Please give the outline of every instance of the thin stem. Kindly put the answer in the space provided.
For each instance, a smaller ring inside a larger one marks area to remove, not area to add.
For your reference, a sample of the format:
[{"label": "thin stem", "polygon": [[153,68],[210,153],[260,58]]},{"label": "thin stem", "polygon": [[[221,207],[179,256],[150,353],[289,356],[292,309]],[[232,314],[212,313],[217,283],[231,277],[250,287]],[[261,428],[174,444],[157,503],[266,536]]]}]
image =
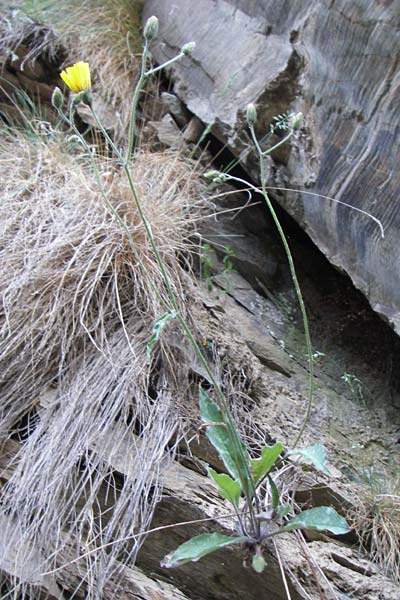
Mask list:
[{"label": "thin stem", "polygon": [[[252,524],[256,533],[259,529],[259,525],[252,507],[252,495],[256,504],[256,511],[259,512],[258,503],[258,499],[255,493],[254,486],[246,457],[242,449],[240,439],[237,433],[226,401],[220,386],[190,328],[180,310],[161,256],[160,255],[152,233],[151,228],[143,211],[129,167],[128,160],[125,160],[105,129],[92,106],[90,104],[90,109],[98,127],[110,145],[119,160],[128,180],[129,186],[136,206],[144,226],[153,251],[161,271],[163,281],[166,287],[168,296],[177,318],[185,334],[195,351],[196,355],[205,369],[209,378],[215,389],[227,424],[227,429],[235,454],[234,459],[239,473],[241,477],[241,485],[244,492],[251,516]],[[246,476],[251,488],[251,493],[248,489],[247,481],[242,475],[241,463],[246,466]]]},{"label": "thin stem", "polygon": [[266,188],[266,181],[265,166],[263,156],[259,156],[259,160],[260,168],[261,184],[263,195],[278,231],[280,237],[287,257],[291,274],[302,316],[306,342],[309,366],[309,393],[304,420],[301,428],[291,448],[295,448],[301,439],[310,417],[313,398],[314,386],[314,363],[312,345],[309,327],[307,314],[294,263],[291,251],[285,235],[277,215],[268,195]]},{"label": "thin stem", "polygon": [[[277,143],[273,146],[262,152],[262,156],[266,156],[270,154],[279,147],[287,142],[292,136],[294,132],[293,130],[290,130],[289,134],[288,134]],[[255,139],[255,135],[254,134],[253,140]]]},{"label": "thin stem", "polygon": [[384,228],[381,221],[377,218],[368,212],[364,210],[338,199],[328,196],[306,190],[303,190],[291,188],[279,187],[267,186],[267,189],[271,190],[286,191],[290,191],[298,193],[305,194],[316,197],[322,198],[344,206],[360,213],[368,217],[376,223],[379,227],[382,240],[385,237]]},{"label": "thin stem", "polygon": [[286,576],[281,558],[279,550],[276,543],[274,539],[272,539],[275,550],[277,557],[281,574],[282,579],[284,586],[287,598],[287,600],[291,600],[291,597],[288,585]]},{"label": "thin stem", "polygon": [[126,162],[130,162],[132,155],[134,142],[135,130],[135,124],[137,107],[140,93],[142,89],[144,81],[147,75],[146,72],[146,64],[149,50],[148,45],[148,41],[146,38],[143,51],[141,62],[141,67],[139,75],[139,78],[135,87],[132,102],[130,113],[129,127],[128,138],[128,145],[126,157]]},{"label": "thin stem", "polygon": [[[341,200],[315,192],[295,188],[291,188],[276,186],[266,186],[267,190],[285,191],[308,195],[319,198],[328,200],[360,213],[369,218],[377,224],[380,230],[381,238],[384,239],[385,235],[385,231],[381,221],[370,213]],[[232,191],[219,193],[208,198],[211,200],[240,192],[248,192],[251,190],[262,195],[262,190],[243,179],[230,175],[225,171],[220,173],[223,175],[229,175],[230,179],[244,184],[245,187],[241,189],[236,189]],[[239,207],[241,208],[230,209],[217,214],[223,214],[230,211],[240,211],[245,207]]]},{"label": "thin stem", "polygon": [[[264,159],[265,155],[289,139],[293,133],[293,130],[282,140],[268,151],[263,152],[260,147],[254,131],[254,127],[250,124],[250,132],[256,148],[259,160],[260,175],[261,183],[261,192],[264,198],[277,229],[286,254],[292,279],[294,285],[297,298],[301,311],[305,335],[309,366],[309,392],[305,417],[299,433],[296,437],[292,447],[295,448],[299,442],[303,434],[309,420],[312,405],[314,388],[314,365],[311,338],[310,334],[307,314],[304,302],[296,272],[292,254],[282,227],[267,192],[266,177]],[[239,181],[248,185],[244,180],[225,174],[226,178]],[[250,185],[251,188],[260,193],[260,190],[254,186]]]},{"label": "thin stem", "polygon": [[130,114],[128,138],[128,145],[125,162],[128,163],[132,159],[135,133],[135,124],[138,101],[145,79],[154,74],[169,66],[184,56],[184,52],[181,52],[176,56],[167,61],[158,67],[152,68],[146,71],[146,65],[149,52],[149,46],[148,41],[146,38],[142,55],[141,66],[138,80],[134,90]]},{"label": "thin stem", "polygon": [[179,54],[160,65],[151,69],[145,73],[146,77],[154,74],[169,66],[186,55],[182,52],[179,53]]},{"label": "thin stem", "polygon": [[[101,180],[100,173],[93,154],[91,151],[89,146],[85,139],[77,128],[74,121],[73,114],[73,107],[71,104],[70,109],[70,115],[68,119],[63,112],[58,108],[57,111],[62,119],[72,128],[86,150],[92,165],[96,181],[103,199],[107,207],[122,228],[123,228],[127,235],[130,247],[136,259],[143,270],[146,274],[146,268],[136,248],[136,246],[129,228],[125,222],[120,216],[118,212],[108,199],[108,198]],[[148,279],[149,283],[156,294],[160,302],[167,311],[171,311],[171,308],[159,292],[158,288],[153,283],[151,279]],[[112,143],[108,136],[108,141]]]}]

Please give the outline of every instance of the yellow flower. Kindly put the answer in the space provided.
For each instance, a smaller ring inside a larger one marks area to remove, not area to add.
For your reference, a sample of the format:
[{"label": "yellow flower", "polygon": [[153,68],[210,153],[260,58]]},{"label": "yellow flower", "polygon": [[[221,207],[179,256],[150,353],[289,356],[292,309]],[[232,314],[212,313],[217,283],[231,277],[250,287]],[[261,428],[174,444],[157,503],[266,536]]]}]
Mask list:
[{"label": "yellow flower", "polygon": [[80,61],[69,67],[68,67],[60,73],[61,78],[70,89],[75,92],[88,91],[91,87],[91,81],[89,64],[85,62]]}]

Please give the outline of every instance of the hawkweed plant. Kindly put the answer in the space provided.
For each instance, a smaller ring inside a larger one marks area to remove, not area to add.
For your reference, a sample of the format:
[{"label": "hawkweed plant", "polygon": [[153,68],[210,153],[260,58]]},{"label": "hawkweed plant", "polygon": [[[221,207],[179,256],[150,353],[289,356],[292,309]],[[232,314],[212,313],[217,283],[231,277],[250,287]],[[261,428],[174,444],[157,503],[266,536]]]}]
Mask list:
[{"label": "hawkweed plant", "polygon": [[[147,346],[147,356],[150,360],[152,349],[169,319],[176,319],[207,374],[211,389],[206,390],[200,385],[198,390],[200,415],[208,438],[219,454],[227,473],[218,473],[209,467],[208,472],[222,497],[231,504],[236,518],[236,536],[227,536],[217,533],[202,534],[184,543],[162,561],[164,567],[174,567],[189,561],[194,561],[226,545],[243,544],[252,555],[251,565],[258,573],[265,569],[264,548],[273,535],[296,529],[327,530],[334,534],[345,534],[349,529],[346,520],[329,507],[321,507],[305,510],[289,518],[290,506],[283,501],[279,481],[280,474],[285,470],[286,458],[296,454],[323,472],[328,473],[324,448],[318,444],[301,449],[296,447],[301,437],[309,415],[312,396],[312,354],[306,314],[290,251],[287,242],[266,191],[266,180],[263,160],[266,155],[289,139],[300,123],[301,115],[294,115],[287,135],[269,151],[261,150],[254,132],[256,114],[254,106],[250,105],[247,113],[250,130],[260,161],[262,192],[280,233],[289,261],[303,315],[310,358],[310,396],[305,421],[292,450],[285,452],[282,443],[264,447],[258,458],[251,458],[237,430],[221,385],[201,346],[182,312],[149,223],[143,209],[139,193],[132,177],[131,164],[134,160],[135,126],[138,101],[146,79],[177,60],[192,54],[196,45],[192,42],[185,44],[176,56],[156,67],[149,66],[149,48],[158,31],[158,19],[153,16],[147,22],[144,29],[144,45],[139,76],[133,93],[126,153],[121,152],[103,125],[93,106],[91,94],[91,81],[89,65],[81,61],[65,69],[61,74],[62,79],[74,94],[69,102],[69,110],[64,112],[64,93],[57,87],[53,94],[53,104],[63,121],[69,125],[87,152],[102,196],[107,207],[121,227],[126,231],[131,249],[140,267],[146,272],[146,266],[141,259],[127,225],[114,206],[109,201],[91,148],[75,124],[74,117],[78,104],[83,103],[88,106],[97,125],[117,160],[119,167],[125,174],[133,200],[161,273],[163,286],[153,281],[151,285],[165,312],[156,319]],[[214,180],[236,180],[233,176],[213,172],[207,176]]]}]

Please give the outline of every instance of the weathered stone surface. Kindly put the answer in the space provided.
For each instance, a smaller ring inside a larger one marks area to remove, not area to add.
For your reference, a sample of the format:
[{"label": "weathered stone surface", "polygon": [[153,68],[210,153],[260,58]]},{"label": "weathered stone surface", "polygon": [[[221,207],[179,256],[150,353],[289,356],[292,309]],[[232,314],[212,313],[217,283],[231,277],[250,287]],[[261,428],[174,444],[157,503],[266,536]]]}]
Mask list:
[{"label": "weathered stone surface", "polygon": [[[400,297],[398,291],[400,271],[400,254],[398,242],[400,215],[397,195],[400,184],[398,142],[398,92],[400,80],[398,47],[399,37],[400,7],[398,1],[356,0],[274,2],[270,0],[198,0],[196,10],[184,0],[146,0],[144,7],[144,19],[155,13],[160,19],[160,37],[153,49],[155,59],[161,61],[168,58],[189,39],[197,43],[193,56],[172,66],[176,82],[175,91],[204,123],[215,121],[214,131],[238,157],[249,144],[242,113],[249,101],[259,105],[258,134],[264,134],[273,115],[288,110],[301,111],[305,114],[304,125],[294,143],[275,157],[275,176],[269,183],[331,196],[381,218],[386,237],[382,240],[378,226],[365,215],[333,202],[303,193],[280,196],[279,201],[287,208],[334,264],[348,273],[357,287],[366,295],[374,309],[383,316],[400,332]],[[254,160],[245,159],[246,167],[251,176],[257,176]]]}]

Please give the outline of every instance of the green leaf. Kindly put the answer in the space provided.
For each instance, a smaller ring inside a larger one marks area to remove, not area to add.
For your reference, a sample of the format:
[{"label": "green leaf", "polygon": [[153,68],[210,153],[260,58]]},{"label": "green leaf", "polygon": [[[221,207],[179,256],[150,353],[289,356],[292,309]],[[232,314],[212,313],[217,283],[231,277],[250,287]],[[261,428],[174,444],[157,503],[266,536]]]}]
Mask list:
[{"label": "green leaf", "polygon": [[232,503],[237,508],[239,500],[240,497],[241,487],[239,482],[234,480],[228,475],[223,473],[219,474],[214,470],[212,468],[208,468],[208,474],[212,477],[218,488],[218,490],[222,497],[223,497]]},{"label": "green leaf", "polygon": [[[216,449],[225,466],[234,479],[243,483],[246,487],[245,491],[251,494],[251,486],[248,475],[248,456],[247,451],[237,432],[224,417],[219,407],[200,386],[199,389],[199,399],[200,413],[202,420],[207,424],[211,424],[206,428],[207,436]],[[220,425],[212,425],[212,423],[223,423]]]},{"label": "green leaf", "polygon": [[308,529],[322,531],[329,531],[336,535],[341,535],[350,531],[350,528],[345,519],[341,516],[331,507],[318,507],[303,511],[288,521],[283,527],[286,531],[297,529]]},{"label": "green leaf", "polygon": [[217,533],[205,533],[197,536],[180,545],[175,551],[165,556],[159,565],[166,568],[173,568],[191,561],[197,561],[204,556],[228,545],[235,544],[249,540],[244,536],[231,537]]},{"label": "green leaf", "polygon": [[275,511],[278,508],[279,504],[279,492],[275,483],[269,475],[268,474],[268,478],[271,490],[272,502],[272,507]]},{"label": "green leaf", "polygon": [[146,351],[147,359],[150,360],[151,354],[152,349],[154,345],[158,340],[163,329],[167,323],[169,319],[176,317],[176,311],[171,311],[163,314],[160,318],[156,320],[153,326],[152,333],[147,342],[146,347]]},{"label": "green leaf", "polygon": [[330,474],[330,471],[326,463],[326,451],[323,445],[317,444],[313,444],[315,445],[308,446],[304,448],[289,450],[286,455],[301,455],[307,462],[311,463],[319,470],[327,474]]},{"label": "green leaf", "polygon": [[279,519],[285,516],[289,513],[291,509],[291,505],[289,504],[281,504],[276,510],[276,519]]},{"label": "green leaf", "polygon": [[261,457],[257,459],[252,459],[250,462],[250,468],[251,474],[253,478],[254,483],[257,483],[264,475],[268,473],[276,461],[283,449],[283,444],[277,443],[272,446],[267,446],[263,448],[261,453]]},{"label": "green leaf", "polygon": [[261,573],[265,570],[266,562],[262,555],[255,554],[252,558],[252,567],[257,573]]}]

